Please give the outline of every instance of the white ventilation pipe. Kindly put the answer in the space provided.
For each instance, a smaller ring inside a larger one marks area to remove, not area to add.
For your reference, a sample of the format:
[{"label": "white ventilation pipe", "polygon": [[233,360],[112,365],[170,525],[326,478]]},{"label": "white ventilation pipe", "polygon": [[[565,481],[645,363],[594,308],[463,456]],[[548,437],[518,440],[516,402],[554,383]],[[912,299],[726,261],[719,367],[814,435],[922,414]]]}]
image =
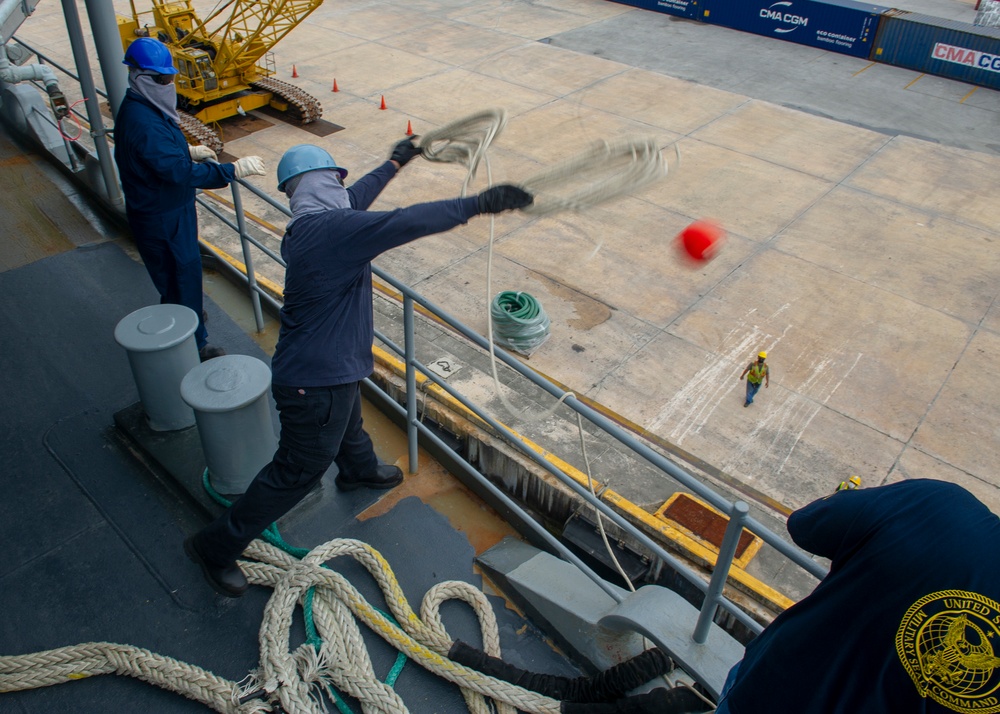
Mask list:
[{"label": "white ventilation pipe", "polygon": [[12,65],[7,55],[6,46],[2,45],[0,49],[0,81],[13,84],[25,81],[42,81],[48,91],[52,87],[58,88],[58,82],[55,74],[51,68],[45,65],[35,64],[20,66]]},{"label": "white ventilation pipe", "polygon": [[50,67],[40,64],[34,64],[22,66],[12,65],[8,57],[6,45],[0,45],[0,83],[15,84],[26,81],[42,81],[50,98],[52,108],[57,119],[61,119],[68,114],[69,110],[68,104],[64,95],[59,87],[56,75]]}]

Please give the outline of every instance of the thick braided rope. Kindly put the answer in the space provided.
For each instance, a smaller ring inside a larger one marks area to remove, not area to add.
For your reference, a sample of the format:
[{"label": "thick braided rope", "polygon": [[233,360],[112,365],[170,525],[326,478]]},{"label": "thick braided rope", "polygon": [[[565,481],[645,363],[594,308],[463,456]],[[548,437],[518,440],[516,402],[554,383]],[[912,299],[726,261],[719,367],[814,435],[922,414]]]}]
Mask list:
[{"label": "thick braided rope", "polygon": [[[283,614],[298,601],[311,586],[325,594],[314,601],[314,608],[325,609],[326,595],[334,596],[345,604],[355,616],[390,644],[430,671],[462,687],[500,701],[506,702],[523,711],[554,714],[560,710],[559,702],[500,680],[494,679],[449,660],[429,646],[418,641],[371,606],[342,575],[318,564],[342,554],[358,555],[365,553],[358,562],[382,562],[380,578],[389,608],[414,632],[427,635],[430,629],[420,621],[401,597],[391,595],[399,589],[391,570],[377,551],[358,541],[334,540],[317,547],[300,562],[294,564],[275,582],[275,566],[245,563],[248,579],[274,585],[275,592],[265,613],[261,639],[261,677],[270,692],[269,683],[281,683],[276,692],[284,709],[289,707],[281,699],[283,690],[289,690],[298,702],[304,685],[295,680],[294,668],[288,658],[290,619]],[[371,711],[406,711],[401,704],[390,703],[373,687],[362,693]],[[270,546],[256,540],[246,554],[253,556]],[[336,682],[335,663],[329,662],[330,669],[323,674]],[[432,644],[441,647],[440,636],[431,634]],[[319,620],[324,623],[326,615],[320,614]]]},{"label": "thick braided rope", "polygon": [[[343,602],[322,587],[314,594],[312,611],[313,621],[322,640],[319,670],[308,678],[315,688],[328,683],[360,701],[365,711],[405,711],[405,706],[394,690],[383,683],[376,676],[360,631],[353,615]],[[241,565],[250,582],[275,588],[277,597],[273,594],[260,631],[261,669],[247,689],[253,688],[258,682],[270,694],[279,693],[284,681],[294,676],[286,653],[289,647],[287,625],[279,609],[293,610],[296,598],[286,596],[279,603],[278,585],[293,565],[299,562],[272,545],[261,540],[255,540],[245,553],[264,562],[247,561]],[[296,701],[301,703],[303,689],[295,681],[292,686],[297,692]],[[301,603],[308,587],[300,588],[297,599]]]},{"label": "thick braided rope", "polygon": [[[447,633],[440,615],[440,605],[449,600],[461,600],[471,606],[479,618],[484,651],[488,654],[498,658],[502,656],[499,640],[499,630],[493,610],[484,593],[470,584],[462,581],[445,581],[434,586],[425,594],[421,606],[421,619],[433,630],[440,633],[444,639],[453,640]],[[462,692],[471,714],[490,714],[491,710],[484,697],[463,688]],[[512,705],[501,701],[496,701],[497,714],[516,714]]]},{"label": "thick braided rope", "polygon": [[232,714],[271,711],[266,702],[253,701],[243,705],[236,704],[234,698],[237,685],[206,670],[135,646],[104,642],[92,642],[24,655],[0,656],[0,693],[43,687],[103,674],[114,674],[131,676],[205,704],[218,712]]}]

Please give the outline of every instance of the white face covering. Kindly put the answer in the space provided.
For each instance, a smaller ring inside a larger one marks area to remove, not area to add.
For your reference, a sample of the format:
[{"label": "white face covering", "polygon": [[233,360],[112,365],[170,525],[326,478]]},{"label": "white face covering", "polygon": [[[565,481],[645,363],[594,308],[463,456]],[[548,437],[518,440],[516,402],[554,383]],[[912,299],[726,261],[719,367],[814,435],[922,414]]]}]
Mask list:
[{"label": "white face covering", "polygon": [[[309,171],[291,179],[285,187],[286,193],[291,189],[289,200],[293,218],[288,224],[289,228],[298,216],[335,209],[347,209],[351,207],[349,194],[340,181],[339,172],[331,169]],[[298,178],[297,184],[292,183]]]},{"label": "white face covering", "polygon": [[129,87],[152,104],[179,125],[179,117],[176,106],[177,102],[176,88],[173,82],[166,85],[160,85],[153,78],[157,73],[130,67],[128,75]]}]

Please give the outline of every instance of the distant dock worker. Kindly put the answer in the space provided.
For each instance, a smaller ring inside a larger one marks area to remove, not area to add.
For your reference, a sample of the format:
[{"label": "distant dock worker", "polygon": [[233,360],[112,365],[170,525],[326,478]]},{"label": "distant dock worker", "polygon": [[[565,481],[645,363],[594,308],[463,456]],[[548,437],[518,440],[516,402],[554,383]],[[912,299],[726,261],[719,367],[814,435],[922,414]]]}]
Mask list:
[{"label": "distant dock worker", "polygon": [[334,483],[339,490],[391,489],[403,481],[402,471],[394,465],[380,464],[362,422],[360,383],[373,372],[373,306],[371,261],[382,253],[425,236],[445,232],[463,224],[476,215],[523,208],[533,203],[533,195],[509,183],[486,189],[477,196],[424,203],[388,211],[367,210],[398,171],[421,152],[412,138],[399,140],[384,163],[345,189],[346,170],[319,146],[301,145],[286,150],[277,167],[278,189],[288,196],[292,215],[281,244],[281,254],[287,265],[279,337],[272,361],[272,389],[280,419],[280,441],[272,461],[258,473],[245,492],[222,516],[183,543],[188,556],[200,565],[209,584],[224,596],[237,597],[247,589],[247,582],[236,561],[248,544],[292,508],[318,483],[333,462],[340,469]]},{"label": "distant dock worker", "polygon": [[180,304],[192,309],[200,320],[194,337],[202,361],[225,353],[220,347],[208,345],[204,319],[201,257],[198,244],[197,215],[194,201],[196,188],[220,188],[229,185],[234,179],[266,174],[261,157],[252,156],[238,159],[235,163],[201,163],[217,157],[213,150],[204,146],[190,146],[181,131],[174,77],[177,73],[168,47],[157,39],[146,37],[132,41],[125,54],[129,86],[115,120],[115,157],[126,201],[126,216],[138,250],[163,303]]},{"label": "distant dock worker", "polygon": [[740,376],[741,381],[746,377],[747,381],[744,407],[750,406],[763,381],[765,388],[769,387],[769,369],[765,361],[767,358],[767,351],[762,351],[758,353],[757,359],[749,364]]},{"label": "distant dock worker", "polygon": [[861,481],[860,477],[856,475],[852,475],[846,480],[839,483],[835,491],[850,490],[854,490],[861,487]]},{"label": "distant dock worker", "polygon": [[929,714],[997,712],[1000,706],[1000,569],[993,567],[1000,548],[1000,518],[961,486],[943,481],[919,479],[873,488],[838,491],[791,514],[786,525],[795,544],[831,561],[830,572],[809,595],[780,615],[746,648],[744,659],[730,671],[716,714]]}]

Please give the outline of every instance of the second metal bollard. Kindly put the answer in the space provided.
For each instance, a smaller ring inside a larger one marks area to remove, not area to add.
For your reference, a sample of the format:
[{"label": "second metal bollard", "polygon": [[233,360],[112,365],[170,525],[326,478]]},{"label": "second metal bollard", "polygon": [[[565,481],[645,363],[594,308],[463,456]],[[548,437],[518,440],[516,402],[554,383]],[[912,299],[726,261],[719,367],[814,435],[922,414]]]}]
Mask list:
[{"label": "second metal bollard", "polygon": [[221,494],[242,494],[259,470],[271,460],[277,446],[267,395],[272,376],[266,364],[256,358],[242,355],[228,355],[209,360],[192,369],[181,382],[181,396],[194,411],[212,487]]}]

